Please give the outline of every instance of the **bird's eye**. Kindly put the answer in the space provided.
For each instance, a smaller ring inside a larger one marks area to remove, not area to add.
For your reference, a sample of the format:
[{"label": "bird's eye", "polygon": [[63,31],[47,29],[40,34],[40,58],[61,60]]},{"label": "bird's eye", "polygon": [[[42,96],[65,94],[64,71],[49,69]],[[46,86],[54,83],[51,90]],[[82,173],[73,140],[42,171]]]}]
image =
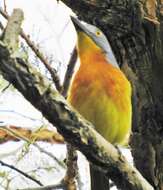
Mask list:
[{"label": "bird's eye", "polygon": [[96,31],[96,36],[100,36],[101,35],[101,31]]}]

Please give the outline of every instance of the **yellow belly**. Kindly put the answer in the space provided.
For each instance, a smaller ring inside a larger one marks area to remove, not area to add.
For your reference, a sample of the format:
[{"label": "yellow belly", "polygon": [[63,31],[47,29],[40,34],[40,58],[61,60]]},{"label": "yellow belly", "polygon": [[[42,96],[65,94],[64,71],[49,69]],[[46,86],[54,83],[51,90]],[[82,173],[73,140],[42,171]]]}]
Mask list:
[{"label": "yellow belly", "polygon": [[[105,80],[105,76],[97,74],[92,80],[88,80],[91,78],[79,71],[73,82],[68,96],[68,100],[75,109],[95,126],[95,128],[105,139],[114,144],[121,144],[121,145],[125,144],[129,136],[131,129],[131,117],[132,113],[131,106],[131,88],[129,83],[123,75],[122,80],[114,78],[114,75],[110,75],[112,78],[112,86]],[[118,76],[121,77],[121,72]],[[109,90],[114,92],[108,92]],[[107,78],[108,81],[109,74]]]}]

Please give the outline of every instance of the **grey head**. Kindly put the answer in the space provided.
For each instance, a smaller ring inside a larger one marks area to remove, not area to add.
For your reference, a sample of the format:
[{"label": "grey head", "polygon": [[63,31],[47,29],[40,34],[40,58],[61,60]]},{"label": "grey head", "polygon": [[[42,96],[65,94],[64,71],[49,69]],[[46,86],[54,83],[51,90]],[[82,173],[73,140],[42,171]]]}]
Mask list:
[{"label": "grey head", "polygon": [[105,55],[109,62],[110,63],[114,66],[118,68],[119,68],[118,64],[115,57],[110,45],[106,37],[102,31],[100,29],[93,25],[83,22],[82,22],[78,19],[75,17],[71,17],[71,19],[74,25],[76,30],[79,31],[84,31],[98,46],[102,49],[105,54]]}]

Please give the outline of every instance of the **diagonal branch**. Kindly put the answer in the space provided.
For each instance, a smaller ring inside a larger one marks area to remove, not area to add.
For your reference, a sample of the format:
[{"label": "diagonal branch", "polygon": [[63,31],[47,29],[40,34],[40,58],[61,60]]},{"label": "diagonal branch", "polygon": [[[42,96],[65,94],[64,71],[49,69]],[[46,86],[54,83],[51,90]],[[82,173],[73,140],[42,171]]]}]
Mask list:
[{"label": "diagonal branch", "polygon": [[77,59],[77,53],[76,46],[73,50],[70,60],[68,64],[67,69],[64,80],[62,90],[62,94],[66,99],[67,95],[68,89],[70,85],[72,76],[74,71],[75,66]]},{"label": "diagonal branch", "polygon": [[[58,78],[57,71],[53,68],[51,67],[47,60],[43,55],[42,53],[37,47],[34,43],[34,42],[31,41],[29,36],[25,34],[23,30],[21,30],[21,36],[32,50],[35,54],[45,66],[49,72],[54,83],[58,91],[62,90],[61,89],[61,86],[59,76]],[[0,13],[4,18],[8,20],[9,19],[9,15],[4,11],[3,12],[2,8],[0,8]],[[0,24],[0,28],[3,29],[3,26],[1,22]]]},{"label": "diagonal branch", "polygon": [[14,170],[27,178],[33,181],[39,185],[42,186],[44,185],[39,181],[36,179],[35,179],[23,171],[17,168],[12,165],[10,165],[0,160],[0,164],[3,166],[7,167],[13,170]]},{"label": "diagonal branch", "polygon": [[27,139],[27,140],[32,142],[35,141],[50,142],[48,143],[55,144],[64,143],[64,140],[62,136],[55,131],[51,130],[48,129],[44,127],[34,131],[30,129],[27,128],[10,125],[11,126],[0,126],[0,144],[2,144],[8,141],[18,141],[22,139],[23,137]]},{"label": "diagonal branch", "polygon": [[17,190],[59,190],[57,189],[67,190],[66,187],[67,186],[63,183],[59,183],[59,184],[44,186],[40,187],[33,188],[35,187],[31,188],[19,189]]},{"label": "diagonal branch", "polygon": [[31,142],[28,138],[23,135],[25,134],[21,135],[21,133],[14,130],[12,128],[0,126],[0,130],[5,130],[12,135],[18,139],[22,140],[26,142],[35,146],[35,148],[36,146],[38,150],[43,153],[54,159],[54,162],[55,160],[58,164],[59,165],[64,168],[65,168],[65,164],[61,161],[56,158],[52,153],[45,150],[35,142]]},{"label": "diagonal branch", "polygon": [[45,78],[34,68],[30,64],[23,61],[20,57],[15,58],[11,57],[8,49],[1,40],[0,47],[0,71],[4,78],[10,82],[23,94],[25,98],[33,104],[37,109],[41,111],[43,115],[47,118],[47,120],[57,127],[58,131],[62,134],[66,141],[70,143],[81,151],[87,158],[91,162],[102,171],[105,173],[106,177],[111,178],[115,182],[118,187],[122,189],[139,190],[152,190],[154,189],[142,176],[136,168],[129,164],[126,160],[114,146],[106,141],[102,136],[95,131],[92,124],[88,122],[73,109],[59,93],[55,90],[50,82]]}]

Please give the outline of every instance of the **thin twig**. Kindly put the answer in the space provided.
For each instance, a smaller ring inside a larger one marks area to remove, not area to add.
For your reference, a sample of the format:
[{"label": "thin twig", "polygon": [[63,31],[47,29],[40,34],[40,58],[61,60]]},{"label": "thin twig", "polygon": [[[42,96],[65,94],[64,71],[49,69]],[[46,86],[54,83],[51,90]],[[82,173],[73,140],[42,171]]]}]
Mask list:
[{"label": "thin twig", "polygon": [[32,188],[18,189],[16,190],[58,190],[59,189],[66,190],[66,188],[65,184],[61,183],[55,185],[51,185],[40,187]]},{"label": "thin twig", "polygon": [[41,51],[36,46],[34,43],[34,42],[31,41],[29,36],[27,36],[22,30],[21,35],[21,37],[25,40],[28,45],[33,51],[36,55],[41,61],[45,66],[49,72],[55,85],[56,85],[57,90],[59,91],[61,90],[61,86],[59,77],[58,77],[56,69],[52,68],[50,64],[49,64],[47,60],[43,55]]},{"label": "thin twig", "polygon": [[5,166],[11,169],[16,171],[24,176],[29,179],[33,181],[39,185],[42,186],[44,185],[39,181],[35,179],[26,173],[21,170],[20,170],[12,165],[10,165],[0,160],[0,164],[3,166]]},{"label": "thin twig", "polygon": [[0,92],[0,93],[4,93],[10,86],[11,84],[10,83],[6,85]]},{"label": "thin twig", "polygon": [[[49,72],[55,85],[57,90],[59,91],[61,90],[61,86],[59,76],[58,78],[57,71],[53,68],[51,67],[47,60],[43,55],[41,51],[37,47],[34,43],[34,42],[31,41],[29,36],[24,33],[22,29],[21,34],[21,36],[25,41],[28,45],[33,51],[35,54],[45,66]],[[9,19],[9,15],[0,8],[0,13],[4,18],[8,20]]]},{"label": "thin twig", "polygon": [[4,7],[4,11],[7,12],[7,9],[6,0],[3,0]]},{"label": "thin twig", "polygon": [[36,143],[34,143],[32,144],[40,150],[40,152],[44,153],[55,160],[61,167],[66,168],[65,164],[63,164],[65,163],[59,160],[50,152],[45,150]]},{"label": "thin twig", "polygon": [[[40,152],[44,153],[55,160],[61,167],[65,168],[65,164],[61,161],[56,158],[53,154],[45,150],[36,143],[34,141],[32,144],[33,145],[38,148]],[[29,140],[23,136],[17,133],[8,127],[4,126],[6,127],[3,126],[0,126],[0,129],[8,131],[10,133],[15,136],[19,139],[23,140],[28,143],[31,144],[30,140],[29,142]]]},{"label": "thin twig", "polygon": [[[64,139],[63,138],[60,134],[55,131],[50,130],[43,126],[38,129],[34,131],[28,128],[20,127],[21,126],[7,125],[5,126],[4,122],[3,124],[2,122],[3,128],[4,129],[0,129],[0,144],[2,144],[8,141],[17,141],[22,140],[16,137],[18,136],[14,136],[11,132],[8,132],[7,128],[8,128],[12,130],[16,133],[23,136],[24,137],[30,141],[35,141],[47,142],[53,144],[59,143],[62,144],[64,143]],[[1,113],[1,109],[0,111]],[[3,110],[2,111],[3,113]]]},{"label": "thin twig", "polygon": [[74,47],[70,60],[67,67],[66,73],[64,79],[62,90],[62,94],[66,99],[67,95],[68,89],[70,85],[71,80],[74,70],[77,59],[77,52],[76,47]]}]

